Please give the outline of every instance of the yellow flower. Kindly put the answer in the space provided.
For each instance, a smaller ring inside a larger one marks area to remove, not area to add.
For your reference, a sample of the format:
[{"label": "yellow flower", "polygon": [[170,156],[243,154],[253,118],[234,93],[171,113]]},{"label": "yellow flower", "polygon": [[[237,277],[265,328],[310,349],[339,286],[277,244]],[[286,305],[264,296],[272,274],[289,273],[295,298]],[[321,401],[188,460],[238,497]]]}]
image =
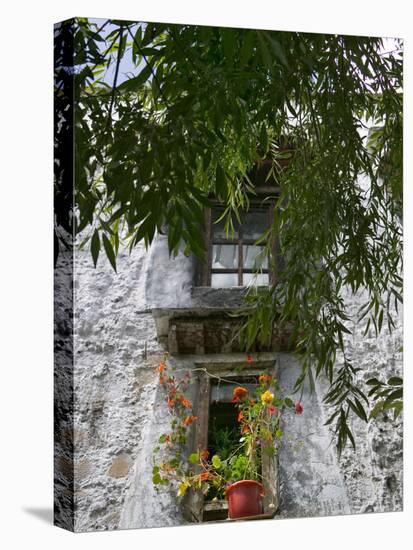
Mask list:
[{"label": "yellow flower", "polygon": [[263,404],[267,405],[271,405],[273,401],[275,395],[268,390],[261,395],[261,400]]}]

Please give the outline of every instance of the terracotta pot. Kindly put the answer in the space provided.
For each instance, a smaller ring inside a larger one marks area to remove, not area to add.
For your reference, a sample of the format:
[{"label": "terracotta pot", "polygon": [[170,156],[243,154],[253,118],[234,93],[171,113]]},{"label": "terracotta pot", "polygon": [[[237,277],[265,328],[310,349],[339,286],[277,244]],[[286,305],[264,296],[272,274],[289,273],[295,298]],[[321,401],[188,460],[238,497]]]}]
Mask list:
[{"label": "terracotta pot", "polygon": [[231,484],[226,490],[226,495],[228,502],[228,512],[229,518],[233,519],[251,516],[255,516],[263,513],[263,503],[264,489],[261,483],[251,480],[243,480]]}]

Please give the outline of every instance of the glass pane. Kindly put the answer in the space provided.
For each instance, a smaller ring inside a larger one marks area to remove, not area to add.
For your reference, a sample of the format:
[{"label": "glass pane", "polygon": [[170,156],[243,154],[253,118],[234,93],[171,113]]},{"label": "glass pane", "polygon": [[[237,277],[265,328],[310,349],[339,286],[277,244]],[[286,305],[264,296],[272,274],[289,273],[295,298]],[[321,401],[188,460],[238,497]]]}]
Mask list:
[{"label": "glass pane", "polygon": [[211,273],[211,286],[215,288],[222,288],[238,286],[238,273]]},{"label": "glass pane", "polygon": [[216,221],[223,215],[223,210],[212,210],[212,233],[213,239],[238,239],[238,223],[234,215],[232,218],[234,228],[234,232],[231,231],[231,227],[229,227],[228,235],[225,230],[225,225],[226,217],[222,220],[218,222]]},{"label": "glass pane", "polygon": [[243,222],[243,237],[251,239],[258,239],[268,228],[268,213],[265,211],[252,211],[243,214],[242,218]]},{"label": "glass pane", "polygon": [[248,273],[243,273],[243,286],[251,285],[254,286],[265,286],[269,284],[269,274],[267,273],[260,274]]},{"label": "glass pane", "polygon": [[238,267],[238,245],[213,245],[212,256],[212,268],[221,269],[232,269]]},{"label": "glass pane", "polygon": [[263,246],[247,245],[243,245],[243,267],[250,269],[260,269],[258,268],[268,269],[268,257],[263,254],[264,248]]}]

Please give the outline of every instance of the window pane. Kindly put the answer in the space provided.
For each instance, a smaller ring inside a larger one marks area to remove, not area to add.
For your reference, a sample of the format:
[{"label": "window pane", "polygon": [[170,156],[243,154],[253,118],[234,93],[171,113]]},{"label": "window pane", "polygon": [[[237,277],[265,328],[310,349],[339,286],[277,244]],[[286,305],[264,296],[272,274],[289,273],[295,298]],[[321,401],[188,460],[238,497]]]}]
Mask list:
[{"label": "window pane", "polygon": [[243,214],[242,218],[243,224],[243,237],[253,239],[258,239],[268,228],[268,213],[265,211],[252,211]]},{"label": "window pane", "polygon": [[248,273],[243,273],[243,285],[245,286],[249,285],[256,286],[268,285],[269,283],[269,274],[267,273],[260,274]]},{"label": "window pane", "polygon": [[224,211],[216,210],[212,210],[212,231],[213,239],[238,239],[238,223],[234,215],[232,218],[234,228],[234,232],[231,231],[231,227],[229,227],[228,235],[225,230],[225,225],[226,217],[222,220],[218,222],[217,221],[222,215]]},{"label": "window pane", "polygon": [[211,273],[211,286],[217,288],[222,288],[238,286],[238,273]]},{"label": "window pane", "polygon": [[238,267],[238,249],[237,245],[213,245],[212,256],[212,268],[221,269],[230,269]]},{"label": "window pane", "polygon": [[257,269],[261,268],[266,269],[268,268],[268,257],[265,255],[263,255],[264,248],[263,246],[247,245],[243,245],[243,267],[250,269]]}]

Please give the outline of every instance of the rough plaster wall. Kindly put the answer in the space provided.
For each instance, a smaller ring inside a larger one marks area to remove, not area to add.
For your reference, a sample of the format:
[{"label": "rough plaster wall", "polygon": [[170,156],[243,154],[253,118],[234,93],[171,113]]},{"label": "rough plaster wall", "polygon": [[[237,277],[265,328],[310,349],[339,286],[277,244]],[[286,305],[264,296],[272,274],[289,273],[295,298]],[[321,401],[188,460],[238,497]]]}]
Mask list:
[{"label": "rough plaster wall", "polygon": [[131,481],[139,444],[143,433],[143,429],[152,410],[153,395],[156,388],[155,364],[159,362],[159,348],[156,341],[154,323],[151,313],[147,310],[144,291],[146,276],[147,255],[143,247],[136,247],[130,256],[125,252],[118,258],[118,274],[114,273],[103,254],[99,259],[98,269],[94,270],[89,253],[77,254],[75,265],[75,402],[74,413],[75,435],[75,531],[110,529],[118,528],[125,493]]},{"label": "rough plaster wall", "polygon": [[54,272],[54,356],[55,365],[54,374],[54,521],[56,525],[70,530],[74,530],[73,509],[73,486],[74,482],[73,469],[73,371],[74,364],[73,357],[73,263],[73,255],[67,251],[62,251],[59,255],[58,261]]},{"label": "rough plaster wall", "polygon": [[[320,392],[320,384],[316,381],[315,390],[312,394],[307,384],[304,388],[303,395],[301,399],[304,405],[304,411],[302,415],[298,416],[293,412],[288,411],[284,414],[283,423],[284,436],[279,455],[280,481],[280,517],[299,517],[324,516],[350,513],[350,508],[347,496],[345,484],[338,465],[336,452],[331,445],[331,438],[327,428],[323,424],[326,419],[322,403],[322,392]],[[301,370],[300,364],[289,354],[279,354],[279,365],[278,369],[280,385],[285,394],[290,395]]]},{"label": "rough plaster wall", "polygon": [[[340,465],[346,484],[352,513],[369,512],[400,511],[403,507],[403,432],[402,415],[394,422],[393,413],[387,414],[381,413],[375,422],[366,423],[356,417],[352,424],[357,446],[354,452],[350,446],[343,452],[340,461]],[[361,304],[366,301],[367,295],[361,292],[354,296],[348,289],[345,298],[352,321],[347,323],[353,334],[345,337],[346,354],[353,361],[353,365],[361,368],[356,379],[361,385],[370,378],[375,377],[381,380],[386,380],[392,376],[402,376],[403,368],[402,347],[403,343],[402,312],[390,311],[397,325],[390,334],[385,317],[380,337],[376,338],[373,328],[363,337],[365,325],[357,323],[357,312]],[[337,366],[341,366],[342,358],[338,357]]]},{"label": "rough plaster wall", "polygon": [[[76,256],[75,297],[75,478],[76,500],[75,529],[79,531],[170,525],[183,523],[174,494],[166,490],[157,496],[150,478],[152,447],[165,427],[166,418],[154,370],[163,352],[156,339],[155,324],[150,310],[155,295],[158,307],[191,307],[190,277],[193,272],[193,261],[182,256],[172,261],[165,251],[166,242],[160,238],[148,255],[142,247],[137,247],[131,255],[120,254],[117,276],[104,257],[99,258],[99,267],[94,269],[88,253]],[[304,394],[305,412],[300,418],[286,417],[285,422],[289,435],[280,454],[281,499],[282,517],[291,517],[400,509],[401,443],[400,427],[395,431],[391,422],[382,420],[375,426],[355,425],[359,443],[358,452],[346,451],[341,458],[340,467],[326,428],[322,426],[324,419],[321,402],[325,389],[321,380],[314,395]],[[393,353],[401,339],[401,329],[391,337],[385,333],[378,343],[370,336],[362,340],[359,332],[348,344],[362,359],[368,377],[397,369],[401,366],[401,356]],[[296,363],[283,355],[284,369],[280,379],[287,390],[291,387],[299,368]],[[359,299],[352,299],[356,308]],[[149,302],[146,292],[151,289]]]}]

